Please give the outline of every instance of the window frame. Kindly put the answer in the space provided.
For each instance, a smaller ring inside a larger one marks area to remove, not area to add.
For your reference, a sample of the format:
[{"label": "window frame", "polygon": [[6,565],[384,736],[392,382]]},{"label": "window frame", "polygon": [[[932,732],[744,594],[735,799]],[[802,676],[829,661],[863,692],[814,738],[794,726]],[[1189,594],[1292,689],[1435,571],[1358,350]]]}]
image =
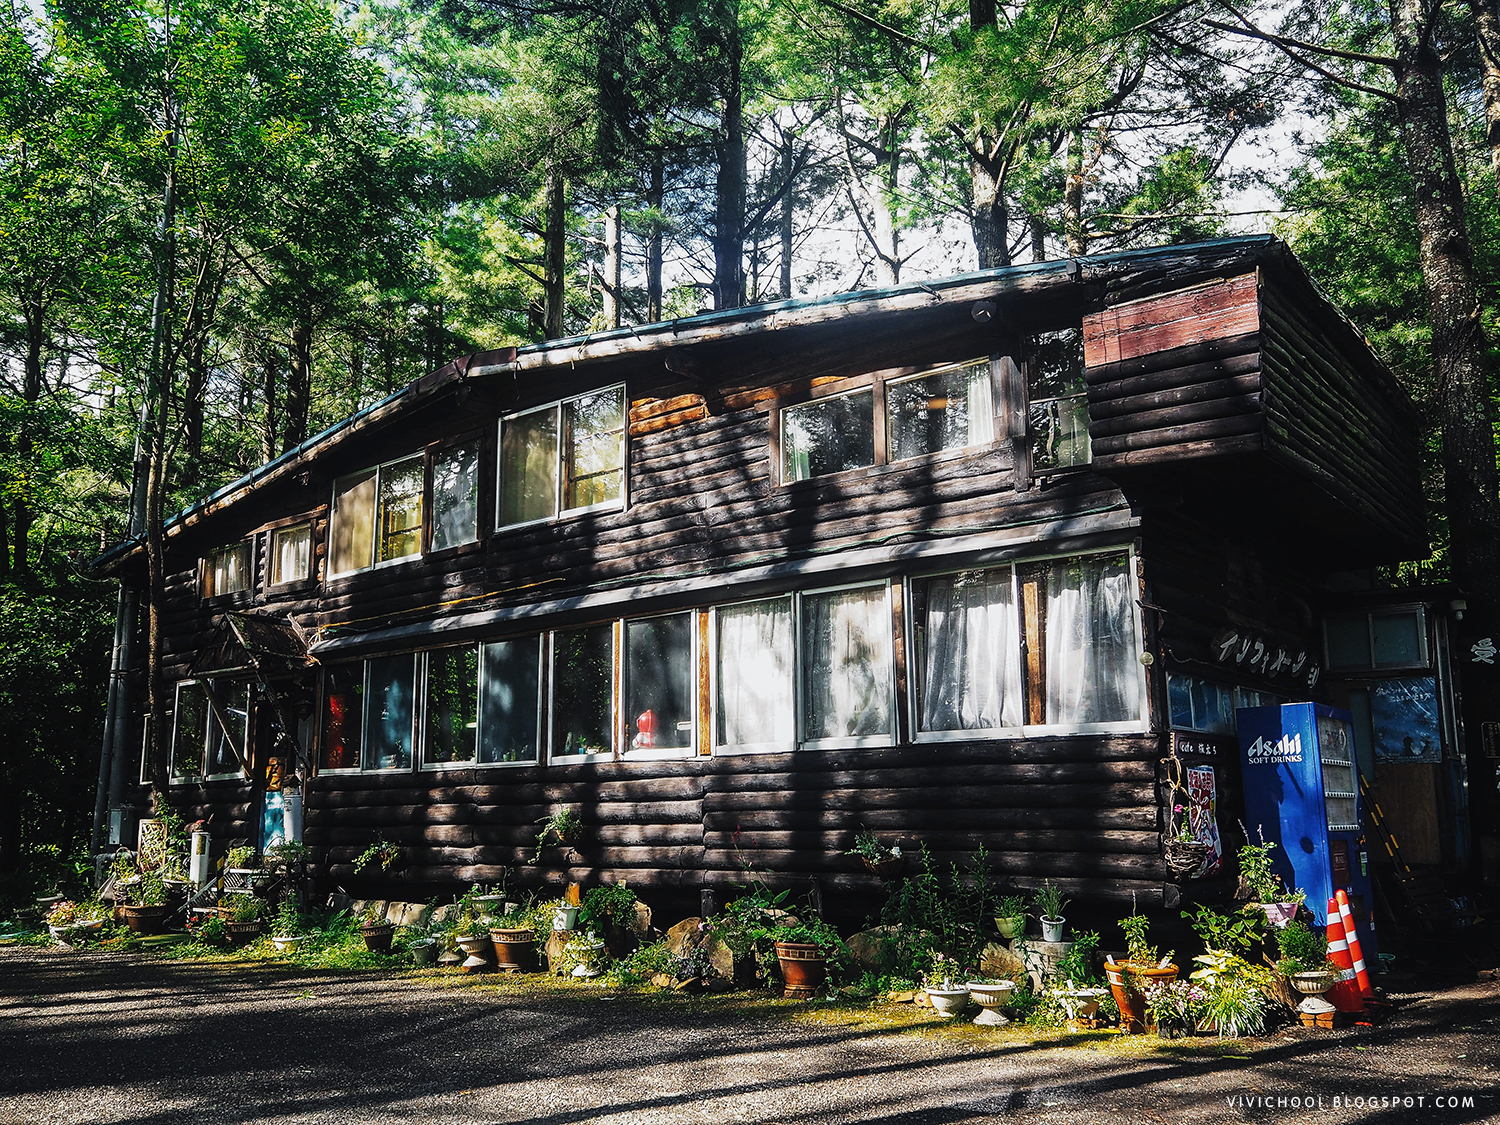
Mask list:
[{"label": "window frame", "polygon": [[[605,621],[584,622],[545,631],[546,688],[545,763],[562,765],[620,761],[621,712],[623,708],[621,695],[622,683],[621,655],[622,645],[622,618],[612,618]],[[556,636],[560,632],[574,632],[608,624],[611,631],[610,686],[610,719],[608,727],[612,744],[607,751],[577,754],[554,754],[557,714]]]},{"label": "window frame", "polygon": [[[710,728],[709,751],[711,756],[728,756],[795,752],[799,744],[798,634],[797,600],[795,591],[752,598],[742,598],[711,606],[709,636],[709,703],[707,719]],[[786,600],[791,621],[791,643],[792,647],[789,683],[792,711],[791,738],[782,742],[746,743],[721,743],[718,739],[719,716],[720,664],[720,614],[722,610],[758,603]]]},{"label": "window frame", "polygon": [[[255,540],[254,536],[213,547],[201,558],[199,578],[200,601],[221,601],[239,597],[244,598],[253,597],[256,585],[254,571],[256,559]],[[234,551],[243,552],[245,557],[244,573],[244,585],[235,590],[219,591],[214,580],[215,560]]]},{"label": "window frame", "polygon": [[183,785],[200,784],[206,781],[207,749],[209,734],[212,724],[212,709],[207,699],[206,691],[202,694],[205,717],[203,728],[198,734],[199,749],[198,756],[198,770],[196,774],[182,774],[177,772],[177,746],[181,715],[181,699],[184,688],[196,686],[201,688],[201,680],[196,677],[177,681],[174,690],[173,706],[170,738],[167,746],[169,783],[173,785]]},{"label": "window frame", "polygon": [[[1083,390],[1066,395],[1033,396],[1031,383],[1033,359],[1031,349],[1027,346],[1023,351],[1023,362],[1019,365],[1020,375],[1018,390],[1021,400],[1018,420],[1024,445],[1028,477],[1036,477],[1090,471],[1095,463],[1090,424],[1092,419],[1089,410],[1087,381],[1085,373]],[[1085,431],[1089,441],[1088,458],[1084,463],[1045,467],[1037,465],[1035,455],[1037,431],[1033,430],[1030,420],[1031,407],[1035,403],[1059,402],[1072,399],[1081,399],[1084,407]],[[1046,330],[1030,334],[1027,339],[1053,332],[1072,331],[1068,328]]]},{"label": "window frame", "polygon": [[[402,773],[416,773],[419,762],[418,751],[419,732],[424,718],[423,706],[424,700],[417,693],[424,685],[422,676],[425,671],[424,651],[416,650],[408,653],[397,652],[361,659],[363,690],[358,769],[327,772],[395,775]],[[375,660],[406,656],[412,663],[411,680],[413,695],[411,710],[410,741],[410,761],[406,766],[374,767],[366,765],[370,753],[369,738],[371,727],[369,712],[375,699],[371,690],[370,666]]]},{"label": "window frame", "polygon": [[[896,580],[890,577],[873,581],[843,583],[837,585],[796,591],[795,600],[793,641],[795,648],[795,692],[796,722],[794,728],[797,751],[811,751],[893,747],[899,744],[900,730],[896,668],[896,642],[892,588]],[[855,590],[876,589],[882,590],[883,618],[886,630],[887,682],[886,714],[889,720],[889,731],[885,735],[808,738],[806,732],[806,724],[809,711],[807,692],[806,646],[801,643],[804,613],[803,604],[806,598]]]},{"label": "window frame", "polygon": [[[907,688],[907,715],[910,741],[914,744],[986,740],[1016,739],[1025,737],[1027,651],[1024,642],[1025,624],[1020,580],[1015,560],[992,565],[961,567],[908,575],[903,580],[904,632],[908,657]],[[1017,623],[1014,652],[1020,677],[1022,724],[1016,726],[953,731],[922,731],[921,726],[921,652],[917,642],[918,628],[915,593],[915,583],[943,578],[973,570],[992,571],[1002,569],[1009,570]]]},{"label": "window frame", "polygon": [[[355,575],[420,560],[426,553],[426,526],[429,521],[430,466],[426,448],[335,477],[331,484],[328,511],[328,538],[330,545],[328,555],[329,581],[343,579]],[[391,559],[377,561],[380,545],[381,483],[388,468],[415,460],[421,461],[423,481],[421,490],[422,522],[418,529],[418,548],[416,552]],[[336,502],[340,483],[373,473],[374,496],[371,514],[371,534],[370,561],[365,565],[336,573],[332,571],[333,561],[332,543],[335,539]]]},{"label": "window frame", "polygon": [[[701,656],[697,609],[692,608],[677,610],[620,619],[615,658],[618,699],[614,706],[617,718],[615,741],[618,761],[678,760],[697,756],[702,717],[699,713],[699,684],[701,680]],[[628,729],[630,722],[629,709],[626,705],[629,688],[629,626],[634,623],[660,620],[673,617],[686,617],[689,625],[689,697],[691,701],[691,730],[687,746],[645,750],[629,748]]]},{"label": "window frame", "polygon": [[[803,487],[815,482],[863,471],[879,470],[965,456],[1003,444],[1007,437],[1004,411],[1005,387],[1000,365],[1011,356],[1009,352],[998,351],[987,355],[974,356],[929,367],[894,367],[832,380],[823,385],[778,397],[773,401],[770,413],[772,473],[776,487]],[[890,422],[886,387],[963,368],[980,363],[988,363],[991,390],[992,436],[989,442],[963,445],[901,458],[889,458]],[[815,402],[852,395],[869,390],[873,398],[873,459],[871,464],[796,480],[788,479],[784,458],[786,446],[784,414]]]},{"label": "window frame", "polygon": [[[547,695],[546,672],[547,630],[497,637],[488,637],[464,644],[446,645],[421,650],[416,654],[420,659],[420,692],[416,723],[420,736],[419,753],[414,760],[414,773],[441,773],[462,769],[535,768],[544,764],[543,739],[546,732],[543,710]],[[483,649],[488,644],[533,638],[538,638],[536,720],[535,756],[529,760],[509,762],[485,762],[479,756],[483,727],[483,704],[486,681]],[[427,756],[427,691],[429,660],[433,653],[453,649],[471,647],[478,652],[478,666],[476,683],[475,756],[473,760],[461,762],[430,762]]]},{"label": "window frame", "polygon": [[[237,765],[233,771],[215,774],[208,773],[209,755],[218,721],[210,704],[204,750],[204,771],[202,777],[204,782],[231,780],[240,781],[245,780],[243,768]],[[220,681],[235,691],[243,690],[246,704],[246,722],[244,744],[239,747],[240,753],[244,761],[249,761],[249,744],[253,728],[252,719],[254,708],[251,685],[248,681]]]},{"label": "window frame", "polygon": [[[630,402],[625,381],[621,381],[500,415],[495,430],[496,446],[492,529],[496,532],[512,531],[599,511],[623,511],[629,508],[629,472]],[[564,467],[567,462],[568,429],[564,414],[566,405],[615,390],[619,393],[622,413],[620,470],[621,480],[619,499],[571,508],[564,508],[565,493]],[[553,462],[553,513],[547,516],[507,523],[501,521],[501,507],[504,491],[504,427],[509,422],[549,410],[553,412],[556,440]]]},{"label": "window frame", "polygon": [[[1320,623],[1325,674],[1341,677],[1384,677],[1403,672],[1434,670],[1433,649],[1429,632],[1432,624],[1425,603],[1414,602],[1330,611],[1323,614]],[[1420,662],[1399,664],[1376,664],[1374,626],[1376,617],[1395,617],[1403,614],[1415,614],[1417,621],[1417,635],[1420,652]],[[1364,620],[1370,656],[1367,664],[1334,666],[1331,662],[1329,647],[1328,626],[1331,618],[1345,618],[1356,615]]]},{"label": "window frame", "polygon": [[[304,517],[266,529],[266,588],[268,592],[290,589],[306,584],[315,578],[317,559],[314,520],[310,517]],[[304,572],[300,577],[275,580],[278,537],[305,528],[308,533],[307,564]]]},{"label": "window frame", "polygon": [[[483,542],[485,534],[484,519],[486,476],[483,470],[487,449],[484,431],[473,430],[425,447],[422,555],[444,557],[478,549]],[[436,527],[435,511],[437,462],[444,454],[470,444],[475,447],[474,502],[474,538],[439,548],[432,545]]]}]

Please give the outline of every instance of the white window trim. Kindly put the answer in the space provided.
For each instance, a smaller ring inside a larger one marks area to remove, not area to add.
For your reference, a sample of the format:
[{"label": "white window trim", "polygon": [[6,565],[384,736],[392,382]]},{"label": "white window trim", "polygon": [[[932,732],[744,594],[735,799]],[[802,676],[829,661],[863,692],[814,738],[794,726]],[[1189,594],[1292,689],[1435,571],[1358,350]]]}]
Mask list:
[{"label": "white window trim", "polygon": [[[546,693],[543,689],[543,662],[547,649],[546,643],[538,643],[537,740],[532,759],[509,762],[485,762],[478,758],[483,719],[483,702],[486,683],[482,650],[485,644],[511,640],[522,640],[539,634],[525,634],[515,637],[506,637],[475,641],[473,647],[480,651],[476,702],[475,759],[464,762],[433,763],[427,761],[427,729],[426,720],[428,661],[431,654],[439,648],[420,651],[420,678],[421,694],[418,724],[421,744],[416,772],[439,774],[462,769],[486,770],[495,769],[535,768],[542,763],[540,739],[544,730],[542,708]],[[442,646],[446,649],[465,646]],[[539,639],[545,641],[544,633]]]},{"label": "white window trim", "polygon": [[[777,412],[778,440],[778,463],[777,468],[778,482],[783,486],[799,485],[825,478],[835,477],[849,473],[873,470],[885,464],[875,443],[875,410],[885,410],[882,385],[873,381],[864,385],[824,395],[819,395],[780,407]],[[787,456],[786,419],[788,414],[813,405],[826,403],[859,394],[868,394],[872,399],[872,460],[870,464],[854,466],[848,469],[793,479],[788,472]]]},{"label": "white window trim", "polygon": [[556,691],[555,636],[557,632],[592,627],[586,624],[559,630],[547,630],[546,637],[547,683],[546,700],[546,763],[562,765],[596,762],[618,761],[618,739],[620,724],[620,670],[621,620],[614,619],[607,623],[611,626],[611,720],[610,725],[611,737],[615,744],[607,751],[580,754],[556,755],[552,753],[556,723],[555,698]]},{"label": "white window trim", "polygon": [[[181,697],[184,688],[201,683],[197,678],[178,681],[175,687],[170,741],[167,747],[169,780],[171,784],[197,784],[208,780],[205,774],[207,758],[208,733],[212,726],[210,719],[206,718],[204,728],[199,737],[198,773],[194,774],[182,774],[177,771],[176,751],[180,721]],[[212,713],[205,698],[206,715],[210,717]]]},{"label": "white window trim", "polygon": [[[986,356],[945,365],[909,375],[882,381],[879,408],[885,412],[886,441],[889,446],[893,429],[886,389],[895,386],[967,368],[984,362],[987,366],[991,387],[992,404],[997,401],[999,391],[994,369],[997,356]],[[886,465],[907,465],[911,463],[965,453],[997,444],[997,438],[993,436],[989,442],[969,443],[901,458],[891,457],[887,448]],[[991,434],[998,434],[998,418],[992,407]]]},{"label": "white window trim", "polygon": [[[702,656],[699,642],[698,609],[686,609],[620,620],[619,634],[621,645],[618,662],[620,672],[618,722],[615,737],[622,761],[679,760],[696,757],[699,741],[698,689]],[[689,622],[690,657],[689,670],[689,694],[692,701],[689,742],[686,747],[661,748],[648,750],[630,749],[627,736],[630,718],[625,704],[629,689],[628,670],[628,624],[663,619],[685,615]]]},{"label": "white window trim", "polygon": [[[319,765],[317,771],[318,775],[351,775],[367,772],[362,769],[364,750],[364,711],[365,701],[368,697],[368,659],[359,659],[358,663],[360,670],[361,692],[360,738],[356,756],[359,766],[334,768]],[[328,682],[329,670],[325,667],[320,686],[320,702],[318,716],[318,740],[317,757],[321,763],[325,749],[323,742],[326,732],[325,727],[328,703]],[[346,667],[350,662],[339,662],[331,667]],[[393,772],[389,771],[369,771],[374,772]]]},{"label": "white window trim", "polygon": [[366,765],[370,726],[368,712],[373,697],[370,688],[370,658],[363,661],[363,674],[364,690],[361,724],[358,770],[337,772],[354,772],[370,774],[414,773],[418,764],[418,730],[421,718],[422,700],[416,696],[420,672],[425,670],[425,660],[419,660],[423,653],[414,651],[410,653],[393,653],[392,656],[408,656],[412,662],[412,672],[411,681],[414,695],[412,704],[411,725],[409,732],[411,761],[407,766],[371,767]]},{"label": "white window trim", "polygon": [[[909,726],[912,744],[1015,739],[1024,737],[1024,725],[966,730],[925,731],[921,730],[921,679],[920,654],[916,643],[917,623],[914,607],[914,587],[917,582],[940,578],[973,570],[988,571],[1009,569],[1013,597],[1019,625],[1021,609],[1019,582],[1014,562],[995,565],[964,567],[907,576],[904,580],[903,603],[905,607],[904,635],[908,657],[908,689],[907,694]],[[1019,628],[1015,641],[1014,655],[1021,672],[1023,714],[1025,707],[1025,668],[1021,664],[1021,636]]]},{"label": "white window trim", "polygon": [[[891,598],[892,578],[876,582],[851,583],[796,592],[794,618],[796,723],[797,751],[810,751],[893,746],[897,744],[899,729],[894,662],[895,644]],[[805,647],[802,643],[802,603],[806,597],[860,589],[878,588],[882,589],[887,643],[887,713],[890,729],[885,735],[812,739],[806,737],[805,726],[808,711],[804,663]]]},{"label": "white window trim", "polygon": [[[444,554],[471,547],[481,541],[483,530],[480,506],[481,492],[480,486],[484,448],[482,439],[477,435],[466,440],[457,441],[431,449],[424,470],[424,515],[427,528],[423,536],[423,554]],[[474,498],[475,516],[472,537],[440,547],[432,545],[432,538],[436,533],[437,465],[444,457],[471,446],[475,449],[474,484]]]},{"label": "white window trim", "polygon": [[[380,489],[384,471],[391,466],[414,460],[422,461],[423,468],[422,502],[425,523],[428,495],[425,450],[403,455],[370,467],[342,475],[332,482],[329,504],[329,519],[328,536],[330,545],[329,560],[330,580],[410,562],[423,556],[422,529],[418,528],[418,550],[414,553],[383,561],[374,561],[379,548]],[[375,492],[372,514],[370,564],[348,570],[332,572],[332,544],[334,537],[335,506],[340,483],[374,472]],[[310,567],[311,571],[311,550],[310,546]]]},{"label": "white window trim", "polygon": [[1018,564],[1065,559],[1125,554],[1131,586],[1130,596],[1131,618],[1134,630],[1134,650],[1137,658],[1131,662],[1134,669],[1137,688],[1137,719],[1106,722],[1071,724],[1039,724],[1022,726],[1023,737],[1066,735],[1150,733],[1152,728],[1149,701],[1149,683],[1147,669],[1138,658],[1143,649],[1145,632],[1140,602],[1138,557],[1133,545],[1122,544],[1115,547],[1085,551],[1057,552],[1018,560]]},{"label": "white window trim", "polygon": [[[625,383],[620,382],[503,415],[498,421],[495,472],[496,490],[493,522],[496,531],[508,531],[536,526],[597,511],[624,511],[629,505],[629,413],[630,405]],[[561,410],[566,404],[602,394],[612,390],[619,390],[622,410],[621,493],[619,499],[573,508],[564,508],[565,483],[563,479],[564,447],[565,437]],[[553,470],[553,514],[529,520],[507,523],[501,521],[501,505],[503,496],[504,446],[504,428],[506,423],[549,410],[554,412],[556,441]]]},{"label": "white window trim", "polygon": [[[713,606],[710,616],[709,655],[709,691],[710,755],[715,756],[731,756],[794,752],[797,747],[797,692],[796,676],[797,620],[794,594],[788,593],[757,598],[741,599]],[[743,744],[718,742],[718,728],[720,675],[719,660],[719,615],[721,610],[738,606],[778,600],[788,601],[792,625],[793,665],[790,684],[793,706],[792,738],[787,741]]]}]

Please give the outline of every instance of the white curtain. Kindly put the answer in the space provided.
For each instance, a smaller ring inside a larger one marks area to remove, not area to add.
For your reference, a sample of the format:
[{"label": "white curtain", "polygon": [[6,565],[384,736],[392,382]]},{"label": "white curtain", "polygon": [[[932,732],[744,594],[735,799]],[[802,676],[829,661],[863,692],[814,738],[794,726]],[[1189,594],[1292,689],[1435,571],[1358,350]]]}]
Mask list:
[{"label": "white curtain", "polygon": [[776,744],[790,746],[794,738],[793,649],[791,601],[789,597],[722,607],[718,612],[718,744],[731,747]]},{"label": "white curtain", "polygon": [[1132,587],[1126,555],[1073,558],[1052,563],[1048,576],[1046,623],[1046,723],[1067,725],[1134,720],[1140,717],[1138,650],[1132,606]]},{"label": "white curtain", "polygon": [[922,665],[921,729],[925,731],[971,730],[1021,726],[1023,720],[1018,621],[1012,571],[1008,569],[974,572],[929,580],[926,585]]},{"label": "white curtain", "polygon": [[890,733],[890,622],[884,586],[804,596],[802,629],[806,709],[806,737],[810,739],[871,737]]},{"label": "white curtain", "polygon": [[967,394],[968,445],[988,444],[994,438],[994,412],[990,363],[986,361],[970,366],[967,370],[968,379]]}]

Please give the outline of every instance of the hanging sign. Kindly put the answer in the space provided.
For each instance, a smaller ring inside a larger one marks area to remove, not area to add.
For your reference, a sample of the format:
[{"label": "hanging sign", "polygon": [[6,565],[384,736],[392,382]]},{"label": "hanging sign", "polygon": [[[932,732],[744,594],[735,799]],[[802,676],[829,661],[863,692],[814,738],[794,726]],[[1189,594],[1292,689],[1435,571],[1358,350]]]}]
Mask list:
[{"label": "hanging sign", "polygon": [[1320,665],[1311,658],[1307,647],[1289,646],[1245,629],[1231,627],[1219,630],[1210,643],[1212,656],[1220,664],[1241,668],[1273,680],[1285,680],[1310,688],[1316,685],[1322,670]]},{"label": "hanging sign", "polygon": [[1217,825],[1217,800],[1214,767],[1190,767],[1186,770],[1189,801],[1188,808],[1189,823],[1196,839],[1209,845],[1209,853],[1199,877],[1218,873],[1222,869],[1224,859],[1223,846]]}]

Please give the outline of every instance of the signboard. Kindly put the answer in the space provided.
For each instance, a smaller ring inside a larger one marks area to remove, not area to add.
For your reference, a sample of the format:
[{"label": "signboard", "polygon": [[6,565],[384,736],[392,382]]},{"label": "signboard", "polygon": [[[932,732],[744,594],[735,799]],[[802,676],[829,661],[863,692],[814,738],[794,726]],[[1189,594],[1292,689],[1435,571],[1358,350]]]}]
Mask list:
[{"label": "signboard", "polygon": [[1222,868],[1224,859],[1222,842],[1217,825],[1217,803],[1214,767],[1190,767],[1186,770],[1189,799],[1188,809],[1189,823],[1196,839],[1209,845],[1210,852],[1198,876],[1217,874]]},{"label": "signboard", "polygon": [[1375,681],[1370,684],[1369,691],[1375,757],[1381,762],[1402,763],[1439,763],[1443,759],[1435,677],[1429,675]]},{"label": "signboard", "polygon": [[1173,730],[1171,734],[1172,754],[1176,756],[1196,755],[1215,758],[1232,756],[1235,752],[1235,742],[1232,736],[1219,736]]}]

